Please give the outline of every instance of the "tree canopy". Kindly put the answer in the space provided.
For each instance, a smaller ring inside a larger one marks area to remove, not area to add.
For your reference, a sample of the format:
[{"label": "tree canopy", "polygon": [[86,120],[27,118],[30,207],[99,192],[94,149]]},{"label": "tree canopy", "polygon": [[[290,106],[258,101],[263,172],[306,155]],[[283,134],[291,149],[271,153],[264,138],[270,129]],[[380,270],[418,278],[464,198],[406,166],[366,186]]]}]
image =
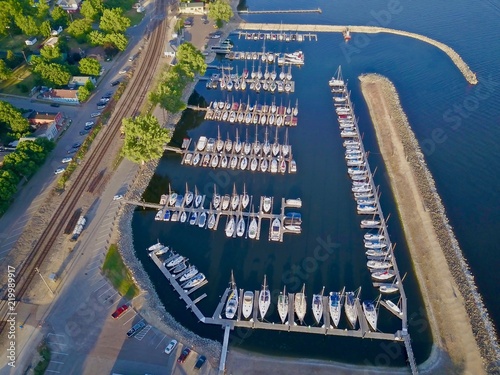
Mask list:
[{"label": "tree canopy", "polygon": [[19,138],[26,133],[29,129],[29,124],[27,119],[22,116],[22,112],[7,102],[0,100],[0,124],[2,127],[5,126],[9,132],[17,133],[15,134],[19,135],[15,138]]},{"label": "tree canopy", "polygon": [[72,36],[78,39],[84,39],[89,32],[91,32],[92,28],[91,21],[90,21],[86,19],[77,19],[72,22],[67,29],[67,32]]},{"label": "tree canopy", "polygon": [[105,9],[102,16],[100,20],[99,28],[103,31],[109,33],[121,33],[125,31],[130,25],[130,19],[122,15],[124,11],[120,8],[116,8],[112,9]]},{"label": "tree canopy", "polygon": [[134,119],[130,118],[124,118],[122,122],[125,135],[124,145],[122,149],[123,156],[132,161],[139,164],[152,160],[160,158],[163,154],[165,145],[170,141],[170,132],[159,125],[157,118],[151,115],[139,116]]},{"label": "tree canopy", "polygon": [[203,55],[193,44],[189,43],[184,43],[179,46],[177,53],[178,64],[180,64],[188,68],[187,71],[187,75],[193,78],[195,74],[204,75],[206,71],[207,65],[205,61],[205,57]]},{"label": "tree canopy", "polygon": [[40,49],[40,54],[43,59],[48,62],[59,60],[61,60],[62,56],[61,50],[60,49],[58,45],[52,46],[54,47],[48,46],[47,45]]},{"label": "tree canopy", "polygon": [[82,58],[79,62],[79,68],[80,74],[92,76],[99,76],[100,70],[101,70],[101,66],[97,59],[93,58],[91,58],[85,57],[87,58]]},{"label": "tree canopy", "polygon": [[0,59],[0,81],[2,80],[6,80],[11,77],[12,71],[7,65],[3,59]]},{"label": "tree canopy", "polygon": [[67,85],[71,79],[71,75],[67,67],[59,64],[53,63],[49,63],[41,62],[35,66],[33,71],[39,75],[46,83],[50,85],[61,86]]},{"label": "tree canopy", "polygon": [[51,14],[52,18],[54,22],[54,27],[58,27],[61,26],[64,28],[68,27],[69,22],[69,18],[68,13],[58,6],[55,6],[52,11]]},{"label": "tree canopy", "polygon": [[208,13],[208,17],[214,21],[215,21],[217,27],[221,28],[224,22],[228,22],[233,16],[233,12],[231,7],[228,1],[224,0],[216,0],[212,3],[210,3]]}]

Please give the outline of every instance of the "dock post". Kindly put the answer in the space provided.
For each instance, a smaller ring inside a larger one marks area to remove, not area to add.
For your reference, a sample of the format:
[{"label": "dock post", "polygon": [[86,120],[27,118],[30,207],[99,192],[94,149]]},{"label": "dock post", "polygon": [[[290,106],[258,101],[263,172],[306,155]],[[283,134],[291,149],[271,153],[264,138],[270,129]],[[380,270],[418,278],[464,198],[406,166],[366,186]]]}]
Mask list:
[{"label": "dock post", "polygon": [[229,339],[230,325],[225,325],[224,328],[224,335],[223,344],[220,361],[219,368],[219,375],[223,375],[225,372],[225,364],[227,355],[228,343]]}]

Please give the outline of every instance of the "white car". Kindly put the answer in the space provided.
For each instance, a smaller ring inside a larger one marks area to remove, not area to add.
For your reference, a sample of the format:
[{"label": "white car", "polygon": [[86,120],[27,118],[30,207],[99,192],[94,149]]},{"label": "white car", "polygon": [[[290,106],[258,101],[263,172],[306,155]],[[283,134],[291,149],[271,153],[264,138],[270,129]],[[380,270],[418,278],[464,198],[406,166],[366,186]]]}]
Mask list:
[{"label": "white car", "polygon": [[174,350],[177,345],[177,341],[175,340],[171,340],[171,341],[167,346],[165,349],[165,353],[168,354],[169,354]]},{"label": "white car", "polygon": [[119,194],[120,195],[115,195],[113,198],[114,201],[123,199],[124,197],[123,195]]},{"label": "white car", "polygon": [[66,168],[65,167],[61,167],[61,168],[56,169],[54,173],[56,175],[60,174],[64,172]]},{"label": "white car", "polygon": [[62,163],[68,163],[72,161],[72,158],[71,157],[67,157],[62,159]]},{"label": "white car", "polygon": [[92,126],[96,123],[93,121],[89,121],[85,123],[85,126]]},{"label": "white car", "polygon": [[90,117],[92,118],[99,117],[101,114],[101,112],[94,112],[92,113],[91,113]]}]

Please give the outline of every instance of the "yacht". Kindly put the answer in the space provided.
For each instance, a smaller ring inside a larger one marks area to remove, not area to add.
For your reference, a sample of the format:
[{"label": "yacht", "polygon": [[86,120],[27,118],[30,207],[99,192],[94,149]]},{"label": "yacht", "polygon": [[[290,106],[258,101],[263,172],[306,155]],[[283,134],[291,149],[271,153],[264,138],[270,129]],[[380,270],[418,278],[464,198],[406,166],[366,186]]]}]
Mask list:
[{"label": "yacht", "polygon": [[204,228],[206,223],[207,217],[207,216],[206,212],[202,212],[199,216],[198,225],[200,228]]},{"label": "yacht", "polygon": [[262,209],[264,213],[269,213],[271,209],[271,205],[272,201],[270,197],[264,197],[263,202],[263,204]]},{"label": "yacht", "polygon": [[268,168],[268,160],[266,159],[262,159],[261,163],[260,168],[262,172],[266,172]]},{"label": "yacht", "polygon": [[196,266],[190,266],[184,271],[180,277],[179,282],[184,282],[195,276],[198,272]]},{"label": "yacht", "polygon": [[180,221],[181,223],[185,223],[187,219],[187,215],[186,211],[183,211],[180,216]]},{"label": "yacht", "polygon": [[392,267],[392,263],[391,262],[377,261],[371,260],[367,262],[367,266],[368,268],[378,270],[391,268]]},{"label": "yacht", "polygon": [[205,136],[201,136],[198,141],[196,149],[199,151],[203,151],[205,149],[207,142],[207,138]]},{"label": "yacht", "polygon": [[166,265],[164,265],[168,268],[171,268],[176,266],[182,262],[185,258],[182,256],[178,254],[177,255],[173,257],[174,258],[167,262],[166,261]]},{"label": "yacht", "polygon": [[233,272],[231,272],[231,277],[230,286],[231,290],[228,298],[226,303],[225,314],[227,319],[233,319],[237,311],[238,303],[238,292],[234,279]]},{"label": "yacht", "polygon": [[287,294],[286,293],[286,287],[285,285],[282,293],[281,291],[278,297],[278,302],[277,306],[279,315],[281,320],[284,325],[288,314],[289,306],[289,298]]},{"label": "yacht", "polygon": [[272,241],[279,241],[280,239],[281,226],[281,222],[279,218],[275,218],[272,222],[271,228],[270,239]]},{"label": "yacht", "polygon": [[392,312],[401,317],[403,316],[403,313],[398,305],[394,303],[390,300],[385,300],[385,302],[387,306]]},{"label": "yacht", "polygon": [[211,213],[208,219],[207,225],[208,229],[213,229],[215,225],[216,221],[216,217],[214,213]]},{"label": "yacht", "polygon": [[377,281],[383,281],[392,279],[396,275],[395,271],[391,270],[388,269],[388,270],[372,272],[371,275],[372,278]]},{"label": "yacht", "polygon": [[228,210],[229,208],[231,199],[229,195],[227,194],[226,194],[222,197],[222,201],[221,206],[222,210]]},{"label": "yacht", "polygon": [[227,237],[232,237],[234,233],[235,229],[235,220],[233,216],[230,216],[230,218],[228,218],[225,229],[225,233]]},{"label": "yacht", "polygon": [[244,318],[248,319],[252,314],[253,310],[253,306],[254,294],[252,291],[246,291],[243,296],[242,313],[244,317]]},{"label": "yacht", "polygon": [[364,228],[377,228],[379,227],[381,223],[380,220],[362,220],[361,223],[361,227]]},{"label": "yacht", "polygon": [[364,239],[370,241],[377,241],[384,240],[385,238],[385,236],[381,234],[377,234],[367,233],[364,235]]},{"label": "yacht", "polygon": [[236,228],[236,233],[238,237],[242,237],[244,235],[246,226],[245,223],[244,217],[242,215],[238,221]]},{"label": "yacht", "polygon": [[243,210],[248,206],[250,199],[248,194],[247,194],[245,185],[244,184],[243,193],[241,197],[241,206]]},{"label": "yacht", "polygon": [[187,266],[187,265],[185,261],[183,261],[174,268],[173,267],[172,274],[178,274],[183,271],[186,270]]},{"label": "yacht", "polygon": [[349,322],[353,328],[357,328],[356,327],[358,316],[358,314],[356,306],[356,301],[358,298],[355,294],[354,292],[346,292],[345,297],[345,303],[344,308],[347,318]]},{"label": "yacht", "polygon": [[363,308],[364,314],[371,328],[375,331],[377,330],[377,320],[378,318],[376,309],[374,304],[373,301],[363,301]]},{"label": "yacht", "polygon": [[186,283],[182,285],[182,288],[187,289],[194,287],[202,283],[206,278],[204,274],[202,273],[198,273],[197,275],[190,279]]},{"label": "yacht", "polygon": [[157,243],[148,247],[147,249],[149,252],[154,251],[160,250],[160,249],[164,248],[164,245],[162,244],[158,241]]},{"label": "yacht", "polygon": [[365,239],[364,244],[365,248],[370,249],[383,249],[387,247],[387,244],[383,242],[378,242],[366,241]]},{"label": "yacht", "polygon": [[335,327],[338,327],[341,315],[342,307],[342,301],[343,297],[344,289],[340,292],[330,292],[329,301],[329,308],[330,316]]},{"label": "yacht", "polygon": [[164,247],[154,252],[155,255],[158,256],[163,255],[170,251],[170,248],[167,246]]},{"label": "yacht", "polygon": [[305,284],[303,284],[303,288],[302,288],[301,292],[295,294],[295,299],[294,304],[295,312],[301,324],[302,324],[306,313],[307,305],[305,293]]},{"label": "yacht", "polygon": [[190,225],[195,225],[195,224],[197,220],[198,216],[197,212],[192,212],[189,222]]},{"label": "yacht", "polygon": [[317,323],[319,324],[323,315],[323,295],[325,287],[324,286],[320,294],[313,294],[312,301],[312,309],[313,315]]},{"label": "yacht", "polygon": [[255,239],[257,234],[258,226],[257,218],[253,217],[250,222],[248,230],[248,235],[250,239]]},{"label": "yacht", "polygon": [[270,292],[268,288],[267,290],[266,279],[266,275],[264,275],[264,283],[261,291],[259,295],[259,311],[261,319],[262,320],[263,320],[269,308],[270,304]]},{"label": "yacht", "polygon": [[378,284],[380,293],[386,294],[390,294],[398,292],[399,290],[397,281],[394,283],[386,283]]}]

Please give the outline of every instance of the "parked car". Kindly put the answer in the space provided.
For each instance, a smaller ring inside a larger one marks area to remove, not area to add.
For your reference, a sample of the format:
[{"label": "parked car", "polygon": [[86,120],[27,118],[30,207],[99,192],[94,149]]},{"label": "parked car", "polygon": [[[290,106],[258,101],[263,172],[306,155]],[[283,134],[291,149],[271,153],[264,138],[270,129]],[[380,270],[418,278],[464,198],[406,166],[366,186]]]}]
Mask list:
[{"label": "parked car", "polygon": [[165,353],[168,354],[169,354],[174,350],[177,345],[177,341],[172,339],[165,349]]},{"label": "parked car", "polygon": [[86,128],[88,126],[92,127],[95,123],[94,121],[89,121],[85,123]]},{"label": "parked car", "polygon": [[119,74],[123,74],[127,73],[130,69],[131,68],[127,66],[127,67],[124,68],[119,71]]},{"label": "parked car", "polygon": [[178,358],[177,361],[179,363],[184,363],[187,358],[189,355],[191,351],[191,349],[189,348],[184,348],[182,352]]},{"label": "parked car", "polygon": [[141,321],[135,324],[127,333],[127,335],[129,338],[140,332],[140,331],[146,327],[146,323],[142,320]]},{"label": "parked car", "polygon": [[72,147],[73,148],[78,148],[82,145],[81,144],[80,142],[77,142],[73,144]]},{"label": "parked car", "polygon": [[80,131],[79,134],[81,136],[89,134],[90,130],[90,127],[89,129],[85,128],[85,129]]},{"label": "parked car", "polygon": [[107,103],[110,101],[110,97],[107,97],[103,96],[100,100],[100,102]]},{"label": "parked car", "polygon": [[124,197],[123,195],[119,194],[120,195],[115,195],[113,198],[114,201],[123,199]]},{"label": "parked car", "polygon": [[66,167],[61,167],[57,169],[56,169],[54,173],[56,175],[63,173],[65,171]]},{"label": "parked car", "polygon": [[111,82],[111,86],[115,86],[121,83],[120,82],[119,80],[114,80],[116,81]]},{"label": "parked car", "polygon": [[194,368],[197,370],[198,370],[203,366],[206,361],[206,357],[204,355],[200,355],[196,363]]},{"label": "parked car", "polygon": [[66,157],[62,159],[62,163],[68,163],[72,161],[74,159],[70,157]]},{"label": "parked car", "polygon": [[116,309],[115,312],[113,312],[111,316],[115,319],[116,319],[122,315],[128,308],[129,306],[125,304]]},{"label": "parked car", "polygon": [[53,103],[49,105],[52,107],[60,107],[60,104],[56,103]]},{"label": "parked car", "polygon": [[77,149],[71,149],[67,151],[67,154],[70,155],[75,153],[79,150]]},{"label": "parked car", "polygon": [[98,110],[101,110],[105,108],[107,106],[104,104],[99,104],[97,107]]},{"label": "parked car", "polygon": [[131,55],[128,60],[130,62],[134,61],[138,56],[138,54],[133,54],[135,55]]},{"label": "parked car", "polygon": [[101,114],[101,112],[94,112],[92,113],[91,113],[90,117],[92,118],[99,117]]}]

